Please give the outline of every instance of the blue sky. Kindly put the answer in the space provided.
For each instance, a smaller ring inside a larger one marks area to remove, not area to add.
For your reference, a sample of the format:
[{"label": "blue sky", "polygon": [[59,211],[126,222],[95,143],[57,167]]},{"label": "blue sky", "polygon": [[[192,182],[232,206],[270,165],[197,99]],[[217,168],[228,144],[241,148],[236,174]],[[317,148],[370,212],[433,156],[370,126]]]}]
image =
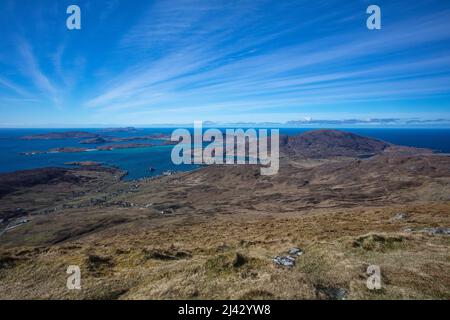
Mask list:
[{"label": "blue sky", "polygon": [[[132,1],[0,0],[0,127],[144,125],[163,123],[190,123],[195,120],[231,122],[286,121],[308,119],[358,119],[385,118],[450,119],[450,2],[445,0],[407,1],[268,1],[258,0],[236,1],[195,0]],[[382,14],[382,30],[366,29],[366,8],[371,4],[380,5]],[[66,25],[66,7],[75,3],[81,7],[81,30],[67,30]]]}]

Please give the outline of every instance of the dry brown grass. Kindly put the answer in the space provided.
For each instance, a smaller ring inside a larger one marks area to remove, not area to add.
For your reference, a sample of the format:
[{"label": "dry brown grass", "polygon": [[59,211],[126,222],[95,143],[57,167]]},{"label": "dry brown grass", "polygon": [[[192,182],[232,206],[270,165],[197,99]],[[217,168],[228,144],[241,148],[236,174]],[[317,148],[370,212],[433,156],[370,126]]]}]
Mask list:
[{"label": "dry brown grass", "polygon": [[[450,202],[431,204],[393,207],[314,210],[302,215],[291,214],[278,217],[242,215],[238,218],[227,215],[219,215],[209,219],[192,216],[191,224],[180,218],[171,224],[165,224],[153,229],[143,225],[101,231],[69,243],[47,247],[16,248],[3,250],[0,261],[0,298],[125,299],[198,299],[202,298],[223,299],[301,299],[332,298],[337,289],[345,289],[348,299],[415,299],[422,298],[449,299],[450,278],[448,274],[449,266],[449,237],[416,232],[410,233],[402,232],[405,227],[417,228],[449,225]],[[271,258],[294,246],[300,246],[306,253],[299,257],[295,268],[289,269],[274,266]],[[65,287],[66,277],[65,268],[72,264],[80,265],[82,272],[82,291],[68,291]],[[371,291],[366,288],[366,267],[371,264],[381,265],[383,290]],[[407,219],[392,220],[396,212],[407,212]]]},{"label": "dry brown grass", "polygon": [[[450,237],[446,235],[431,235],[420,230],[430,227],[450,227],[450,157],[430,155],[417,156],[389,154],[369,159],[296,160],[283,158],[279,174],[271,177],[259,176],[259,168],[254,166],[207,167],[197,171],[141,182],[137,188],[134,182],[119,182],[114,178],[94,180],[83,195],[73,197],[70,186],[53,200],[47,185],[42,201],[28,217],[31,221],[1,235],[0,254],[0,298],[55,299],[331,299],[450,299]],[[0,208],[31,204],[40,192],[38,186],[30,190],[8,195],[0,204]],[[297,259],[295,267],[288,269],[275,266],[271,259],[284,253],[291,247],[300,247],[306,252]],[[66,290],[66,267],[79,264],[82,274],[82,291]],[[373,264],[381,266],[382,290],[372,291],[366,288],[367,267]],[[91,198],[107,197],[103,203],[91,204]],[[48,213],[40,212],[48,207],[57,209]],[[120,206],[121,201],[134,204],[127,207]],[[406,232],[405,228],[413,228],[415,232]]]}]

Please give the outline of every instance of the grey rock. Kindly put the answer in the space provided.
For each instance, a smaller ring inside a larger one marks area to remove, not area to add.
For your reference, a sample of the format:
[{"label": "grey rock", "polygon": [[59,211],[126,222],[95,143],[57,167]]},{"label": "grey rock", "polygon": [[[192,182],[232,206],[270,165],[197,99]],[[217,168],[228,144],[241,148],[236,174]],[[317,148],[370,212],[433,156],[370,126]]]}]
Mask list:
[{"label": "grey rock", "polygon": [[293,267],[295,264],[295,258],[294,258],[290,256],[278,256],[274,258],[273,261],[276,265],[289,267]]},{"label": "grey rock", "polygon": [[294,248],[289,249],[288,254],[291,256],[299,256],[303,254],[303,250],[299,248],[294,247]]},{"label": "grey rock", "polygon": [[399,212],[397,213],[390,219],[394,221],[403,220],[408,217],[407,216],[405,213]]},{"label": "grey rock", "polygon": [[440,227],[431,227],[429,228],[424,228],[423,231],[431,235],[450,235],[450,228]]},{"label": "grey rock", "polygon": [[293,267],[295,264],[297,257],[301,256],[304,252],[302,249],[295,247],[288,249],[288,255],[276,256],[273,260],[273,261],[276,265],[289,267]]},{"label": "grey rock", "polygon": [[347,297],[348,293],[347,289],[343,288],[335,287],[328,287],[320,285],[316,287],[317,292],[322,294],[326,296],[327,299],[334,300],[345,300]]}]

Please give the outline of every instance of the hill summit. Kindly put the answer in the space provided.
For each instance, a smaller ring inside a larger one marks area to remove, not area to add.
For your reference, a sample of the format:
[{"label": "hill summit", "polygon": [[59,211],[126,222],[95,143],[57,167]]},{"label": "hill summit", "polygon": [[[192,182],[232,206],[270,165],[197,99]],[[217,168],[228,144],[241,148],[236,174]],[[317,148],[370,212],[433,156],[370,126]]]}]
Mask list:
[{"label": "hill summit", "polygon": [[340,156],[351,157],[361,157],[374,155],[383,152],[386,148],[390,146],[388,143],[375,139],[358,135],[348,132],[337,130],[313,130],[294,136],[284,136],[280,137],[280,146],[281,150],[289,154],[295,154],[310,158],[324,158]]}]

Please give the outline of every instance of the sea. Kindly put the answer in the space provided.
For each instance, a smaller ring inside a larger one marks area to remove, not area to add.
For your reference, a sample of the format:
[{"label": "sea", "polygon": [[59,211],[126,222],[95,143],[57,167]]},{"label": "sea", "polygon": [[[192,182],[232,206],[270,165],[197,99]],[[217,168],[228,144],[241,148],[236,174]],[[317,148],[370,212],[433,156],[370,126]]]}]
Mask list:
[{"label": "sea", "polygon": [[[166,171],[188,171],[196,169],[199,165],[174,165],[171,160],[172,145],[163,145],[161,140],[153,140],[131,141],[126,143],[151,143],[157,145],[152,147],[117,149],[110,151],[93,151],[73,153],[54,153],[27,155],[21,153],[35,151],[46,151],[53,148],[74,147],[94,148],[99,145],[80,144],[81,139],[43,140],[24,140],[19,138],[29,135],[42,134],[53,132],[76,131],[92,132],[115,137],[123,137],[151,135],[160,133],[170,135],[175,128],[139,128],[134,132],[104,132],[100,129],[38,129],[0,129],[0,173],[12,172],[20,170],[48,167],[71,167],[67,162],[95,161],[107,165],[117,167],[128,172],[124,179],[131,180],[160,175]],[[407,146],[428,148],[440,153],[450,153],[450,129],[431,129],[357,128],[339,128],[339,129],[364,136],[378,139],[395,144]],[[293,135],[316,129],[314,128],[280,128],[280,134]]]}]

